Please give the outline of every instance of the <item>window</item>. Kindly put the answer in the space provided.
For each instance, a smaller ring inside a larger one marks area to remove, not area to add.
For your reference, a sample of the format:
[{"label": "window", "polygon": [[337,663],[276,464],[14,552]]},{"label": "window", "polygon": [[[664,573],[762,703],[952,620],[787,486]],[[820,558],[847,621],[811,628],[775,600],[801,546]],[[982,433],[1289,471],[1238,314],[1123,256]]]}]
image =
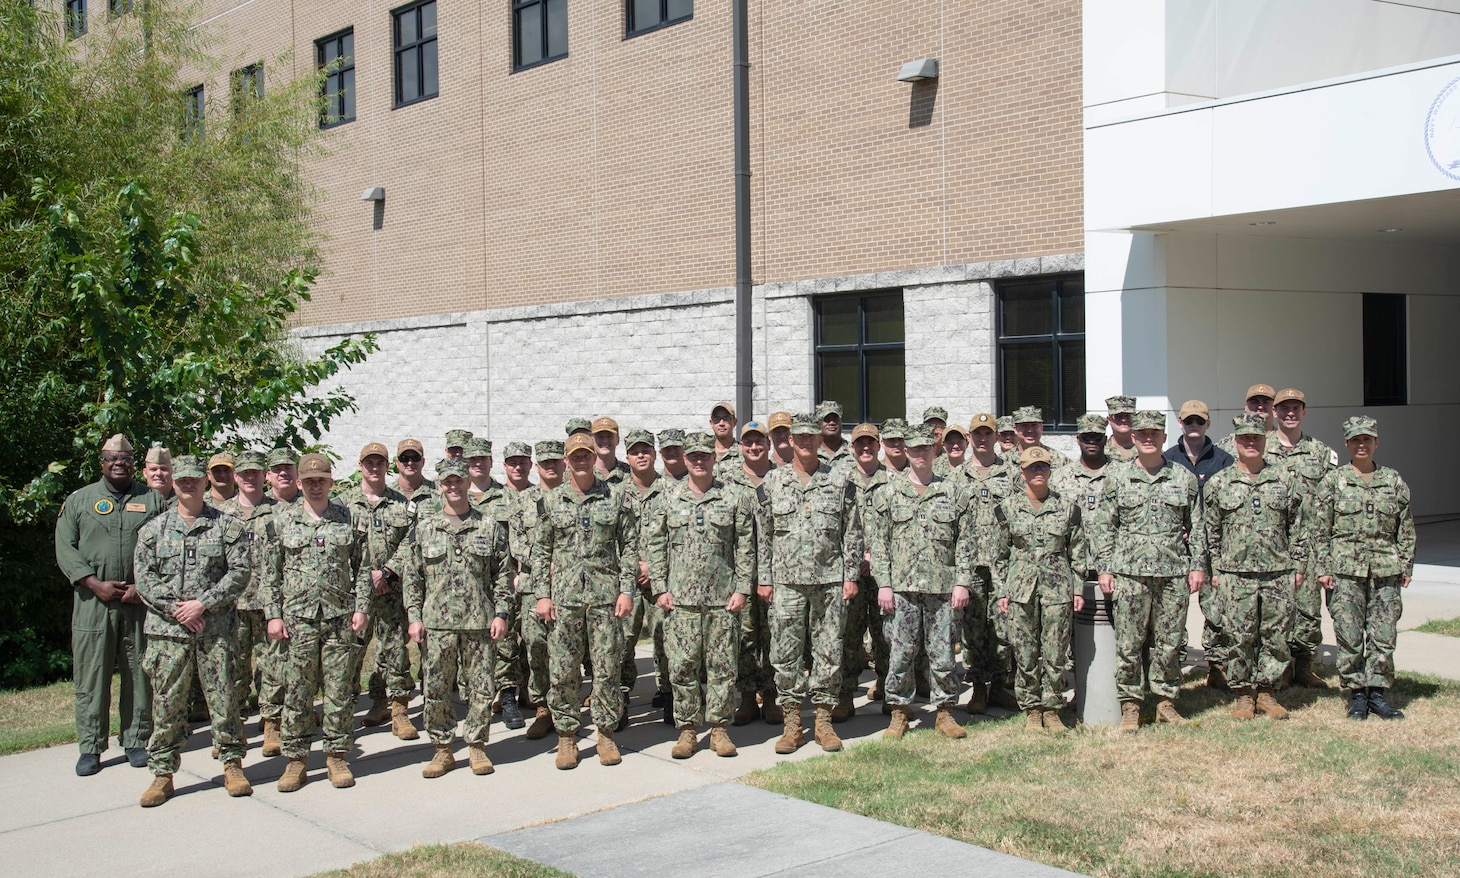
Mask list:
[{"label": "window", "polygon": [[112,18],[116,18],[131,12],[133,7],[133,0],[108,0],[109,12]]},{"label": "window", "polygon": [[877,422],[905,416],[906,402],[903,295],[900,291],[819,298],[815,303],[816,359],[816,399],[834,400],[842,404],[845,423]]},{"label": "window", "polygon": [[261,64],[254,64],[234,71],[232,75],[233,95],[233,110],[236,114],[242,111],[248,101],[262,98],[264,93],[263,76],[263,69]]},{"label": "window", "polygon": [[200,84],[189,89],[185,94],[185,123],[183,135],[186,139],[200,137],[204,130],[204,119],[205,101],[204,86]]},{"label": "window", "polygon": [[352,121],[356,118],[354,88],[355,72],[353,54],[353,30],[349,29],[316,41],[317,67],[328,68],[322,88],[323,105],[321,110],[320,127],[326,128]]},{"label": "window", "polygon": [[514,23],[514,69],[521,69],[548,62],[567,55],[568,43],[567,0],[514,0],[513,7]]},{"label": "window", "polygon": [[394,12],[394,54],[395,106],[399,107],[437,96],[439,90],[438,77],[437,5],[433,0],[412,5]]},{"label": "window", "polygon": [[87,12],[85,0],[65,0],[64,11],[64,26],[67,37],[71,39],[79,38],[87,33]]},{"label": "window", "polygon": [[628,35],[634,35],[692,18],[693,14],[693,0],[627,0],[626,27]]},{"label": "window", "polygon": [[1030,404],[1042,408],[1047,428],[1074,431],[1078,417],[1085,412],[1085,320],[1083,275],[1075,275],[1050,278],[1022,279],[1000,284],[997,291],[998,403],[1000,412],[1010,412]]},{"label": "window", "polygon": [[1364,293],[1362,299],[1363,388],[1364,406],[1407,405],[1407,312],[1405,295]]}]

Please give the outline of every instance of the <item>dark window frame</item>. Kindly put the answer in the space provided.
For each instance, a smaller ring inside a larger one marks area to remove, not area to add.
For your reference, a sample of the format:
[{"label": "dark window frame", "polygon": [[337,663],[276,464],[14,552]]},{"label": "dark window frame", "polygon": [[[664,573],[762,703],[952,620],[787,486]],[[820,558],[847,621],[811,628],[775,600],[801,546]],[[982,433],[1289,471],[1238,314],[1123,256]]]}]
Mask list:
[{"label": "dark window frame", "polygon": [[[560,55],[549,55],[549,0],[512,0],[512,69],[514,73],[539,67],[569,56],[569,50],[566,45]],[[521,18],[525,11],[533,8],[534,14],[541,13],[542,58],[524,65],[521,60],[522,54]],[[565,0],[563,7],[566,27],[567,5]]]},{"label": "dark window frame", "polygon": [[644,27],[637,26],[634,10],[635,0],[624,0],[625,20],[625,39],[649,33],[694,19],[693,0],[688,14],[673,19],[669,18],[668,5],[670,0],[658,0],[660,15],[656,23]]},{"label": "dark window frame", "polygon": [[[899,288],[814,297],[813,302],[813,350],[814,394],[817,401],[825,400],[822,354],[842,354],[856,352],[858,359],[858,379],[859,397],[856,403],[862,420],[844,419],[843,424],[854,426],[868,421],[869,407],[867,354],[892,351],[902,352],[904,369],[906,368],[906,326],[904,321],[903,338],[902,342],[867,342],[867,300],[896,297],[903,306],[905,319],[905,291]],[[827,304],[852,301],[857,301],[858,341],[854,344],[823,344],[823,310]],[[906,385],[904,380],[902,413],[893,417],[906,417]],[[846,406],[848,400],[836,400]]]},{"label": "dark window frame", "polygon": [[246,108],[246,102],[260,99],[264,96],[263,62],[257,62],[233,71],[230,77],[232,109],[235,114],[241,113]]},{"label": "dark window frame", "polygon": [[[440,93],[439,64],[439,44],[437,51],[436,89],[428,94],[425,90],[425,46],[439,41],[439,18],[436,31],[429,37],[421,37],[420,11],[427,6],[435,7],[439,16],[438,0],[418,0],[391,11],[393,94],[392,109],[410,106],[438,97]],[[416,49],[417,81],[422,93],[408,100],[403,99],[401,68],[403,54]],[[416,15],[416,40],[408,44],[402,44],[400,36],[401,19],[408,14]]]},{"label": "dark window frame", "polygon": [[1363,404],[1367,407],[1408,405],[1409,371],[1408,297],[1404,294],[1364,293],[1362,297],[1362,360]]},{"label": "dark window frame", "polygon": [[133,11],[133,0],[108,0],[108,7],[109,15],[114,19],[119,18]]},{"label": "dark window frame", "polygon": [[184,119],[184,137],[188,139],[200,137],[204,134],[205,128],[206,93],[204,84],[199,84],[187,89],[184,93],[185,104]]},{"label": "dark window frame", "polygon": [[[321,129],[334,128],[356,120],[356,100],[349,100],[349,113],[345,112],[347,90],[345,83],[347,76],[353,83],[355,68],[355,59],[353,55],[345,55],[343,51],[343,41],[348,36],[353,44],[353,27],[348,27],[315,40],[317,68],[323,69],[339,61],[343,62],[326,74],[325,81],[321,83],[321,108],[319,123]],[[331,106],[332,101],[326,88],[332,79],[337,85],[336,98],[340,112],[338,116],[333,113],[337,106]],[[326,57],[326,51],[333,52]]]},{"label": "dark window frame", "polygon": [[[1007,348],[1016,345],[1023,346],[1046,341],[1050,344],[1051,370],[1053,381],[1053,413],[1045,412],[1045,426],[1047,433],[1074,434],[1077,424],[1073,421],[1067,422],[1061,421],[1066,395],[1063,378],[1064,370],[1062,342],[1085,342],[1086,334],[1083,327],[1077,332],[1062,330],[1061,295],[1065,284],[1074,281],[1079,283],[1083,293],[1084,273],[1070,274],[1002,279],[995,287],[995,346],[996,350],[995,377],[996,403],[999,412],[1010,412],[1005,383],[1006,372],[1005,355]],[[1006,335],[1005,328],[1004,290],[1006,285],[1023,285],[1046,280],[1050,285],[1050,332],[1026,335]],[[1083,412],[1086,388],[1078,388],[1079,409]]]},{"label": "dark window frame", "polygon": [[86,0],[64,0],[63,13],[63,26],[68,39],[76,39],[88,34],[87,7]]}]

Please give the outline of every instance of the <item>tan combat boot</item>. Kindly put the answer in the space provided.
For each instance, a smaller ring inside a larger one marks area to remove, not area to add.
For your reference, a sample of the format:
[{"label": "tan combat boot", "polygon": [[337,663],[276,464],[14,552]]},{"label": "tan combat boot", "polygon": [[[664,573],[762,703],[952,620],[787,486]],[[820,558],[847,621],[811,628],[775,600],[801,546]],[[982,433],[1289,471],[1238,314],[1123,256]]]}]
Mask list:
[{"label": "tan combat boot", "polygon": [[380,726],[392,718],[391,702],[388,698],[381,700],[373,700],[372,708],[362,719],[362,726]]},{"label": "tan combat boot", "polygon": [[723,723],[714,726],[711,730],[709,741],[709,747],[718,757],[734,757],[738,755],[738,751],[728,735],[728,731]]},{"label": "tan combat boot", "polygon": [[596,748],[600,764],[607,766],[619,765],[622,759],[614,738],[615,730],[610,727],[602,727],[598,729]]},{"label": "tan combat boot", "polygon": [[1210,662],[1207,677],[1207,686],[1212,689],[1219,691],[1231,691],[1226,677],[1223,664],[1219,662]]},{"label": "tan combat boot", "polygon": [[578,752],[576,735],[559,733],[558,740],[557,754],[555,765],[559,770],[568,770],[578,767]]},{"label": "tan combat boot", "polygon": [[[777,696],[774,690],[763,694],[762,701],[762,716],[767,725],[782,725],[785,721],[786,710],[790,707],[784,709],[777,701]],[[799,710],[799,705],[796,705],[796,710]]]},{"label": "tan combat boot", "polygon": [[944,706],[937,709],[935,721],[935,728],[947,737],[953,739],[961,739],[967,737],[967,731],[954,719],[950,707]]},{"label": "tan combat boot", "polygon": [[140,806],[146,808],[159,806],[171,798],[174,792],[173,778],[172,773],[154,777],[152,783],[142,795],[140,799]]},{"label": "tan combat boot", "polygon": [[1043,714],[1043,728],[1047,731],[1059,733],[1068,730],[1059,710],[1046,708]]},{"label": "tan combat boot", "polygon": [[831,709],[817,705],[815,718],[814,737],[817,743],[827,752],[837,752],[843,748],[843,743],[832,727]]},{"label": "tan combat boot", "polygon": [[842,723],[848,721],[855,711],[855,707],[852,697],[849,695],[842,697],[831,711],[830,715],[832,723]]},{"label": "tan combat boot", "polygon": [[262,722],[263,730],[263,741],[260,754],[265,757],[272,757],[281,755],[282,751],[280,732],[280,718],[264,718]]},{"label": "tan combat boot", "polygon": [[412,723],[408,715],[408,699],[404,698],[392,699],[391,708],[392,734],[402,740],[415,740],[419,738],[419,733]]},{"label": "tan combat boot", "polygon": [[876,678],[868,684],[867,693],[867,698],[869,702],[883,701],[885,697],[885,684],[883,680]]},{"label": "tan combat boot", "polygon": [[345,752],[326,754],[326,764],[328,779],[334,788],[349,788],[355,786],[355,779],[348,765]]},{"label": "tan combat boot", "polygon": [[232,760],[224,765],[224,785],[229,797],[242,797],[251,796],[253,790],[241,768],[240,760]]},{"label": "tan combat boot", "polygon": [[1133,734],[1139,731],[1141,705],[1139,701],[1130,700],[1121,702],[1121,721],[1119,728],[1120,733]]},{"label": "tan combat boot", "polygon": [[1165,723],[1180,726],[1186,725],[1188,721],[1179,713],[1171,699],[1163,698],[1158,701],[1156,716],[1157,723]]},{"label": "tan combat boot", "polygon": [[1043,715],[1045,710],[1041,707],[1034,707],[1026,710],[1026,731],[1042,731],[1044,727]]},{"label": "tan combat boot", "polygon": [[553,729],[553,725],[550,710],[546,705],[537,705],[535,709],[535,715],[534,719],[525,732],[525,737],[534,740],[543,738]]},{"label": "tan combat boot", "polygon": [[1271,687],[1259,687],[1255,704],[1256,711],[1266,714],[1271,720],[1285,720],[1289,718],[1289,713],[1275,698]]},{"label": "tan combat boot", "polygon": [[740,726],[748,724],[758,717],[760,712],[755,692],[742,692],[740,703],[734,712],[732,719],[733,725]]},{"label": "tan combat boot", "polygon": [[277,790],[282,793],[287,793],[297,791],[307,783],[306,758],[300,757],[289,759],[284,771],[277,783]]},{"label": "tan combat boot", "polygon": [[455,768],[455,761],[451,745],[447,744],[436,744],[433,758],[424,767],[422,773],[423,778],[431,779],[440,777]]},{"label": "tan combat boot", "polygon": [[985,714],[988,706],[988,693],[987,686],[981,682],[975,682],[972,687],[966,709],[970,715]]},{"label": "tan combat boot", "polygon": [[1255,716],[1255,710],[1252,687],[1239,687],[1233,690],[1237,696],[1233,704],[1231,714],[1237,720],[1252,720]]},{"label": "tan combat boot", "polygon": [[484,743],[471,743],[468,750],[470,767],[474,775],[488,775],[494,772],[494,766],[486,753]]},{"label": "tan combat boot", "polygon": [[792,702],[782,706],[784,715],[783,733],[774,746],[775,753],[783,755],[793,753],[798,749],[802,742],[802,734],[800,712],[800,704]]},{"label": "tan combat boot", "polygon": [[1294,659],[1294,665],[1293,682],[1308,688],[1323,689],[1329,688],[1327,682],[1315,674],[1312,667],[1312,656],[1304,656]]},{"label": "tan combat boot", "polygon": [[911,709],[904,705],[894,705],[890,707],[892,719],[882,737],[896,740],[903,738],[910,728],[910,719]]},{"label": "tan combat boot", "polygon": [[680,729],[678,739],[670,752],[673,759],[686,759],[691,757],[699,748],[695,729],[691,727],[684,727]]}]

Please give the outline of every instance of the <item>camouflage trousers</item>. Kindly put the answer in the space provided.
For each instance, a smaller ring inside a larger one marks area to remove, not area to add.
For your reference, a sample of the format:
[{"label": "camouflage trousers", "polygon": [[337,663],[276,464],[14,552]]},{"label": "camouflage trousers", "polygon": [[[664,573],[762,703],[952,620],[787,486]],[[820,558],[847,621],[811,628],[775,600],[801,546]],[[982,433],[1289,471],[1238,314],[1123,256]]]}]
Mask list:
[{"label": "camouflage trousers", "polygon": [[766,693],[769,697],[774,691],[774,671],[770,663],[770,645],[769,606],[756,595],[752,594],[749,598],[746,606],[739,615],[740,633],[737,687],[741,693]]},{"label": "camouflage trousers", "polygon": [[547,642],[550,688],[548,702],[556,730],[561,734],[575,734],[581,725],[580,668],[586,653],[592,659],[593,671],[590,707],[593,720],[598,727],[612,729],[617,725],[624,707],[619,682],[624,636],[622,621],[614,616],[612,603],[598,606],[556,606],[556,621],[549,626]]},{"label": "camouflage trousers", "polygon": [[514,599],[498,607],[498,611],[507,613],[507,631],[501,639],[495,642],[495,657],[491,671],[494,681],[494,695],[504,689],[522,686],[527,672],[527,659],[521,631],[520,602]]},{"label": "camouflage trousers", "polygon": [[1322,642],[1322,610],[1326,591],[1309,570],[1305,570],[1304,582],[1296,589],[1292,603],[1288,647],[1292,656],[1307,658],[1313,656]]},{"label": "camouflage trousers", "polygon": [[1240,573],[1218,571],[1215,575],[1222,602],[1227,644],[1226,676],[1232,687],[1264,686],[1275,687],[1291,660],[1288,646],[1293,610],[1293,575],[1291,571],[1274,574]]},{"label": "camouflage trousers", "polygon": [[240,715],[247,715],[251,687],[257,694],[260,718],[277,719],[281,716],[285,694],[284,677],[287,658],[287,641],[271,641],[267,636],[267,621],[262,610],[238,610],[239,621],[233,649],[234,663],[233,676]]},{"label": "camouflage trousers", "polygon": [[218,748],[221,762],[240,760],[246,755],[243,728],[235,696],[233,676],[233,635],[215,637],[177,638],[153,635],[148,638],[145,661],[152,688],[152,715],[154,726],[148,745],[149,768],[154,776],[171,775],[179,768],[181,751],[188,737],[188,711],[194,680],[201,678],[203,695],[211,716],[213,742]]},{"label": "camouflage trousers", "polygon": [[[1191,595],[1185,577],[1151,577],[1116,574],[1112,604],[1117,648],[1116,681],[1118,698],[1123,701],[1143,700],[1148,682],[1150,692],[1161,698],[1175,699],[1181,685],[1181,648]],[[1149,668],[1145,665],[1145,650],[1148,644],[1150,648]]]},{"label": "camouflage trousers", "polygon": [[548,644],[548,624],[535,612],[536,596],[521,595],[517,597],[518,606],[517,611],[518,625],[522,646],[523,677],[530,702],[535,705],[546,705],[548,696],[549,684]]},{"label": "camouflage trousers", "polygon": [[1028,710],[1039,707],[1058,710],[1065,706],[1065,671],[1071,655],[1073,603],[1041,600],[1037,594],[1026,602],[1009,601],[1008,623],[1015,660],[1014,693],[1020,710]]},{"label": "camouflage trousers", "polygon": [[987,566],[978,566],[976,570],[977,580],[971,589],[970,602],[963,612],[959,630],[962,646],[966,680],[979,684],[987,680],[1001,681],[1009,678],[1013,670],[1007,619],[998,611],[997,597],[992,586],[991,574]]},{"label": "camouflage trousers", "polygon": [[1328,604],[1334,623],[1337,644],[1338,668],[1342,687],[1349,690],[1367,687],[1390,688],[1394,681],[1393,655],[1397,636],[1397,625],[1402,613],[1402,594],[1399,576],[1356,578],[1335,574]]},{"label": "camouflage trousers", "polygon": [[728,723],[734,710],[740,633],[739,614],[728,611],[723,606],[691,607],[676,605],[672,611],[663,614],[664,643],[669,658],[675,726],[696,728],[703,722],[714,724]]},{"label": "camouflage trousers", "polygon": [[493,671],[496,658],[495,644],[487,630],[428,629],[425,633],[423,659],[424,724],[430,738],[434,744],[450,744],[454,741],[457,719],[452,697],[458,685],[466,694],[468,706],[462,737],[467,744],[487,743],[495,682]]},{"label": "camouflage trousers", "polygon": [[350,629],[351,615],[344,615],[329,619],[313,620],[286,618],[288,661],[285,703],[282,715],[281,732],[283,755],[288,758],[306,758],[315,729],[314,700],[322,694],[323,750],[327,753],[344,753],[351,747],[360,654],[364,647],[358,635]]},{"label": "camouflage trousers", "polygon": [[[840,697],[842,649],[846,605],[840,582],[823,585],[775,585],[768,613],[771,639],[770,653],[780,705],[803,704],[809,699],[816,706],[834,708]],[[810,640],[810,662],[806,661],[806,644]]]},{"label": "camouflage trousers", "polygon": [[955,634],[955,612],[952,608],[951,595],[904,592],[893,592],[894,609],[892,614],[883,618],[883,628],[888,638],[890,652],[886,683],[886,703],[894,705],[911,704],[916,688],[916,667],[920,653],[927,657],[930,688],[929,704],[939,707],[951,705],[957,697],[958,687],[953,646]]},{"label": "camouflage trousers", "polygon": [[[372,596],[368,616],[369,624],[361,639],[362,647],[374,639],[377,646],[368,684],[369,695],[373,701],[409,698],[414,682],[411,673],[408,648],[408,619],[403,602],[403,594],[399,589]],[[365,649],[361,648],[352,679],[359,680]]]},{"label": "camouflage trousers", "polygon": [[843,698],[850,698],[858,687],[863,653],[864,636],[870,636],[874,671],[879,684],[884,684],[888,674],[890,650],[884,631],[883,617],[876,601],[877,584],[871,577],[861,577],[858,583],[858,593],[847,605],[843,645],[840,692]]},{"label": "camouflage trousers", "polygon": [[654,649],[656,682],[656,691],[662,692],[669,691],[671,686],[671,670],[665,640],[665,614],[658,606],[639,593],[635,597],[634,611],[625,621],[629,623],[625,638],[624,653],[621,662],[620,687],[624,693],[632,692],[638,676],[635,647],[645,626],[648,626]]},{"label": "camouflage trousers", "polygon": [[1223,607],[1225,596],[1222,589],[1204,587],[1198,594],[1199,604],[1203,617],[1202,647],[1205,659],[1208,664],[1225,664],[1228,660],[1228,646]]}]

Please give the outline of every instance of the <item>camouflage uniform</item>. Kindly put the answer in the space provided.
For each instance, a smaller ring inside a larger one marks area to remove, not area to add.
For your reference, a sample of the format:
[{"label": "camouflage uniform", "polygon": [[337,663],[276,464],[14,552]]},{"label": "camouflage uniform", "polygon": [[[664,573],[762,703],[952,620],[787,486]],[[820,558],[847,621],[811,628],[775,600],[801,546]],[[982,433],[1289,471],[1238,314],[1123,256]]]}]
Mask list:
[{"label": "camouflage uniform", "polygon": [[1203,528],[1216,587],[1223,592],[1222,608],[1227,647],[1226,677],[1233,688],[1276,686],[1291,658],[1288,649],[1295,561],[1301,570],[1304,553],[1302,492],[1294,477],[1284,468],[1267,465],[1255,476],[1248,476],[1238,464],[1224,469],[1209,479],[1204,490]]},{"label": "camouflage uniform", "polygon": [[[870,636],[874,671],[878,688],[884,692],[889,669],[890,647],[884,632],[884,621],[877,600],[877,583],[869,568],[868,575],[858,577],[858,593],[847,605],[841,671],[842,677],[840,691],[843,700],[851,699],[858,686],[865,634]],[[848,471],[854,486],[863,529],[863,541],[869,552],[873,545],[871,530],[874,499],[889,482],[891,470],[880,464],[870,477],[855,465]]]},{"label": "camouflage uniform", "polygon": [[590,710],[598,729],[614,729],[625,708],[619,684],[624,636],[621,620],[614,615],[614,604],[620,594],[632,597],[636,590],[638,544],[637,521],[622,491],[596,476],[594,485],[581,496],[569,480],[540,496],[532,561],[537,597],[552,599],[557,619],[548,628],[549,676],[552,685],[547,699],[559,735],[575,734],[580,724],[580,666],[586,653],[591,656],[594,670]]},{"label": "camouflage uniform", "polygon": [[1330,472],[1319,485],[1313,510],[1313,567],[1317,576],[1333,576],[1333,585],[1328,602],[1338,645],[1338,668],[1342,687],[1351,690],[1367,687],[1390,688],[1394,678],[1393,654],[1402,607],[1402,578],[1412,576],[1417,535],[1410,509],[1410,489],[1395,470],[1378,465],[1367,481],[1351,466],[1342,466]]},{"label": "camouflage uniform", "polygon": [[535,706],[546,705],[549,685],[547,637],[548,625],[534,610],[538,596],[533,586],[531,571],[531,551],[538,523],[538,505],[542,490],[537,484],[511,494],[508,527],[509,554],[516,568],[515,597],[519,633],[522,645],[523,679],[529,701]]},{"label": "camouflage uniform", "polygon": [[1108,477],[1120,464],[1109,462],[1098,470],[1090,470],[1079,460],[1051,475],[1049,482],[1050,489],[1080,508],[1082,526],[1072,537],[1069,547],[1070,565],[1081,581],[1093,581],[1098,575],[1097,549],[1100,535],[1094,530],[1100,518],[1100,510]]},{"label": "camouflage uniform", "polygon": [[1009,471],[1018,469],[1016,456],[1007,458],[999,457],[986,472],[980,472],[973,457],[966,462],[960,474],[975,511],[975,522],[979,551],[969,606],[965,609],[962,624],[962,640],[967,679],[977,685],[989,680],[999,683],[1013,676],[1013,660],[1006,617],[999,613],[988,550],[993,544],[994,509],[1001,500],[1012,493]]},{"label": "camouflage uniform", "polygon": [[[1337,455],[1325,443],[1305,434],[1291,447],[1283,446],[1279,430],[1268,432],[1264,456],[1265,464],[1283,467],[1299,480],[1296,486],[1304,498],[1311,499],[1325,476],[1337,466]],[[1289,635],[1289,649],[1294,658],[1312,657],[1322,641],[1321,619],[1324,596],[1310,565],[1306,564],[1298,568],[1306,577],[1296,591],[1292,603],[1293,615]]]},{"label": "camouflage uniform", "polygon": [[[769,615],[771,635],[771,662],[774,667],[779,705],[799,705],[809,698],[817,707],[834,708],[840,695],[840,673],[846,606],[841,583],[856,581],[863,555],[861,527],[855,489],[845,467],[832,468],[824,460],[803,487],[794,465],[770,471],[761,485],[766,525],[758,542],[758,579],[774,589]],[[809,670],[804,660],[806,640],[810,639],[812,658]]]},{"label": "camouflage uniform", "polygon": [[[673,600],[673,609],[665,614],[664,639],[669,656],[675,726],[695,729],[703,720],[715,725],[729,724],[734,709],[740,633],[738,614],[725,609],[732,592],[750,596],[755,577],[755,530],[753,502],[744,492],[715,480],[704,494],[697,497],[688,482],[668,488],[661,502],[647,509],[642,538],[649,558],[651,587],[655,599],[667,592]],[[704,678],[703,717],[701,713],[701,674]]]},{"label": "camouflage uniform", "polygon": [[[149,768],[154,776],[172,775],[179,767],[181,750],[188,737],[188,710],[193,678],[201,679],[204,698],[212,719],[213,740],[224,763],[242,759],[246,751],[233,678],[233,650],[238,622],[236,602],[251,578],[250,551],[243,524],[206,504],[193,524],[188,526],[174,509],[147,523],[139,532],[133,560],[138,593],[150,611],[144,624],[147,641],[145,663],[153,690],[152,715],[155,726],[148,744]],[[172,617],[181,602],[199,600],[205,608],[203,630],[193,634]]]},{"label": "camouflage uniform", "polygon": [[[625,648],[620,664],[620,688],[626,695],[632,691],[637,680],[636,645],[645,624],[649,626],[655,657],[656,679],[656,691],[665,692],[670,690],[670,662],[665,641],[665,615],[654,603],[650,588],[641,586],[636,590],[634,611],[625,621],[629,623],[625,636]],[[644,522],[662,505],[667,491],[678,483],[657,477],[647,491],[642,491],[631,481],[625,484],[624,497],[632,508],[637,521]],[[636,555],[638,562],[647,564],[649,560],[648,546],[641,533]],[[640,571],[636,563],[635,576]]]},{"label": "camouflage uniform", "polygon": [[350,749],[357,677],[350,676],[359,665],[360,636],[351,630],[352,613],[368,613],[373,590],[363,559],[369,524],[338,503],[331,502],[318,522],[311,517],[304,501],[276,511],[274,525],[279,538],[272,550],[262,594],[267,618],[283,620],[288,633],[287,687],[281,732],[283,755],[290,759],[305,759],[314,731],[314,699],[323,690],[323,744],[326,754],[342,754]]},{"label": "camouflage uniform", "polygon": [[[1094,528],[1098,535],[1097,566],[1101,573],[1114,573],[1113,611],[1117,642],[1117,694],[1122,701],[1140,701],[1144,695],[1143,677],[1149,677],[1149,690],[1160,698],[1175,699],[1181,684],[1181,644],[1190,602],[1187,573],[1205,570],[1197,479],[1188,471],[1165,459],[1154,475],[1137,462],[1117,466],[1108,476]],[[1143,651],[1149,642],[1151,653],[1148,674],[1143,674]]]},{"label": "camouflage uniform", "polygon": [[512,602],[511,569],[507,557],[507,533],[502,523],[474,508],[459,524],[440,510],[421,515],[407,542],[409,560],[404,566],[404,600],[410,624],[420,623],[425,626],[423,677],[425,727],[434,744],[452,744],[457,720],[451,697],[458,684],[467,693],[468,711],[462,735],[467,744],[487,743],[494,686],[495,644],[488,633],[497,609]]},{"label": "camouflage uniform", "polygon": [[[377,703],[389,700],[408,699],[414,685],[409,660],[406,611],[403,601],[401,570],[408,561],[405,540],[416,519],[417,506],[400,492],[388,487],[380,498],[372,504],[361,487],[356,486],[342,493],[335,501],[347,507],[356,521],[365,523],[365,545],[362,566],[368,579],[371,570],[389,571],[386,578],[387,591],[376,595],[372,585],[367,630],[361,634],[362,645],[369,643],[373,635],[376,641],[376,652],[368,686],[370,698]],[[357,667],[351,678],[358,681],[361,669]],[[359,657],[363,662],[364,648]]]},{"label": "camouflage uniform", "polygon": [[1008,599],[1010,636],[1015,658],[1015,696],[1021,711],[1042,708],[1058,711],[1064,707],[1064,677],[1070,654],[1074,596],[1081,593],[1083,583],[1072,567],[1071,551],[1089,551],[1081,528],[1083,495],[1071,496],[1051,490],[1039,508],[1035,509],[1024,492],[1004,498],[995,506],[992,542],[988,552],[999,597]]},{"label": "camouflage uniform", "polygon": [[926,654],[929,664],[930,704],[941,708],[952,704],[958,691],[953,647],[957,632],[951,594],[956,586],[970,587],[977,557],[976,509],[958,482],[934,476],[921,494],[910,478],[894,479],[872,497],[871,514],[862,517],[870,548],[873,577],[879,587],[893,589],[894,611],[884,623],[891,649],[886,680],[886,701],[894,706],[910,704],[915,690],[915,667],[920,650]]},{"label": "camouflage uniform", "polygon": [[247,587],[237,601],[239,623],[236,630],[233,676],[240,713],[246,714],[251,683],[258,695],[258,707],[261,719],[278,720],[281,716],[285,693],[285,677],[287,658],[287,642],[270,640],[267,635],[267,621],[261,595],[261,585],[265,578],[269,546],[277,538],[272,518],[275,510],[283,507],[273,498],[265,496],[257,506],[245,507],[240,504],[240,495],[236,495],[219,509],[241,522],[249,546],[251,575]]},{"label": "camouflage uniform", "polygon": [[[520,686],[526,674],[526,662],[520,632],[520,612],[517,601],[514,597],[508,601],[496,604],[496,612],[507,613],[508,630],[501,639],[495,642],[494,676],[496,691]],[[512,492],[503,485],[490,479],[486,491],[479,492],[468,488],[468,499],[471,506],[483,515],[484,519],[499,523],[506,534],[510,528],[510,519],[513,511]],[[472,443],[484,444],[487,452],[486,456],[490,456],[491,444],[475,438]],[[470,442],[465,453],[466,458],[476,456]]]},{"label": "camouflage uniform", "polygon": [[1108,438],[1104,444],[1104,450],[1106,457],[1112,461],[1119,463],[1126,462],[1133,460],[1138,456],[1138,450],[1133,446],[1128,449],[1121,448],[1113,439]]},{"label": "camouflage uniform", "polygon": [[[770,650],[771,642],[768,605],[753,592],[739,618],[740,632],[736,681],[739,693],[752,695],[763,692],[767,705],[774,700],[775,690],[774,670],[771,665]],[[722,481],[741,492],[750,506],[758,545],[769,526],[764,496],[749,474],[742,467],[737,471],[730,472]],[[773,463],[767,474],[776,468]]]}]

